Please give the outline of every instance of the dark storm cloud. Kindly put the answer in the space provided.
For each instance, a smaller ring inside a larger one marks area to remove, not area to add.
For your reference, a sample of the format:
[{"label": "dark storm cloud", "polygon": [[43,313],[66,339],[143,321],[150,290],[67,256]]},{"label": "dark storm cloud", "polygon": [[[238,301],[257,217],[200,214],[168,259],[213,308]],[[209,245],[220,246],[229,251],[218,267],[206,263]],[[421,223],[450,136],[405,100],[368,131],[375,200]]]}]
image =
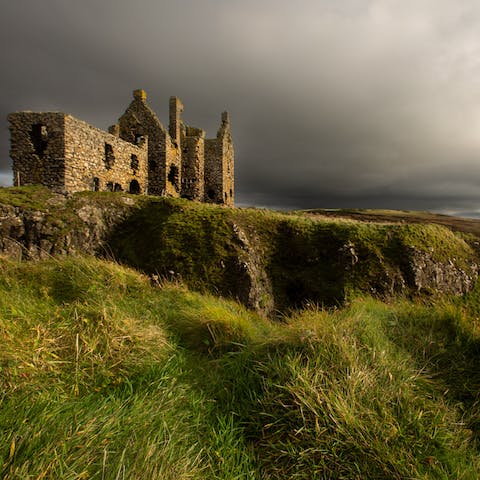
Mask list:
[{"label": "dark storm cloud", "polygon": [[[113,1],[17,0],[0,6],[0,60],[2,64],[0,114],[22,109],[66,111],[103,128],[114,122],[128,103],[131,90],[140,86],[148,91],[151,104],[165,122],[168,96],[180,95],[186,106],[185,121],[206,128],[209,135],[215,134],[221,110],[231,111],[237,155],[236,169],[237,201],[244,203],[290,207],[353,206],[474,210],[480,203],[480,45],[478,30],[480,7],[477,1],[415,0],[307,0],[298,2],[238,0]],[[1,169],[8,171],[8,136],[5,123],[0,138]]]}]

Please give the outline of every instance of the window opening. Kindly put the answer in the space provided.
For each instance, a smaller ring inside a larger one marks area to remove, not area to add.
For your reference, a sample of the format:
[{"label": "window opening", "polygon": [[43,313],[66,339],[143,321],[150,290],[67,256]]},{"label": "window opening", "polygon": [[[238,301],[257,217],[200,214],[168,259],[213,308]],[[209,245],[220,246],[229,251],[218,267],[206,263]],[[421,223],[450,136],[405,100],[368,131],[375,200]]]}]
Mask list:
[{"label": "window opening", "polygon": [[129,187],[129,193],[134,194],[140,194],[141,192],[140,185],[138,181],[134,179],[134,180],[131,181]]},{"label": "window opening", "polygon": [[131,158],[130,166],[132,170],[134,175],[136,175],[139,167],[139,161],[137,155],[133,154],[132,153]]},{"label": "window opening", "polygon": [[46,126],[42,124],[34,124],[30,133],[30,138],[34,148],[35,152],[39,157],[43,156],[47,147],[48,141],[48,131]]},{"label": "window opening", "polygon": [[145,136],[141,134],[136,133],[134,136],[134,142],[135,144],[140,146],[141,145],[145,142]]},{"label": "window opening", "polygon": [[170,183],[174,186],[177,191],[179,190],[179,184],[178,186],[179,178],[179,170],[177,166],[171,164],[170,169],[167,178]]},{"label": "window opening", "polygon": [[112,145],[105,143],[105,155],[104,160],[106,169],[111,169],[113,166],[115,162],[115,158]]}]

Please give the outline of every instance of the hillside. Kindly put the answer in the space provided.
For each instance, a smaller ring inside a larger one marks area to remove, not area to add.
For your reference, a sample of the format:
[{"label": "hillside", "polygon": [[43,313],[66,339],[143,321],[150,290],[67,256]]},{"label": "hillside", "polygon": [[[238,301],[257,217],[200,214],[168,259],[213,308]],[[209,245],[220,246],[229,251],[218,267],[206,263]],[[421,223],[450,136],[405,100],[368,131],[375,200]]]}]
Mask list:
[{"label": "hillside", "polygon": [[194,290],[213,293],[237,299],[247,306],[267,315],[311,304],[338,306],[360,294],[370,294],[384,299],[399,295],[404,296],[451,294],[462,294],[472,289],[478,274],[478,240],[474,227],[459,232],[443,219],[433,223],[420,223],[408,220],[414,215],[404,216],[401,222],[338,218],[311,212],[286,213],[255,209],[228,208],[176,199],[119,194],[86,192],[65,198],[38,187],[0,188],[0,251],[14,258],[45,258],[51,255],[87,253],[108,258],[139,269],[155,278],[180,280]]},{"label": "hillside", "polygon": [[69,257],[25,262],[0,260],[0,477],[7,480],[22,478],[61,479],[209,479],[444,479],[478,479],[480,475],[478,394],[480,390],[478,317],[480,312],[480,293],[476,289],[468,296],[427,306],[403,300],[387,304],[368,298],[354,300],[348,308],[326,311],[311,307],[272,323],[233,302],[195,293],[175,283],[152,284],[150,279],[124,267],[92,258]]},{"label": "hillside", "polygon": [[478,240],[474,228],[460,230],[443,217],[429,217],[429,223],[414,223],[422,214],[407,212],[400,221],[375,218],[330,218],[322,212],[285,213],[252,209],[231,209],[180,200],[119,194],[82,193],[67,198],[37,187],[0,189],[0,411],[0,477],[7,479],[240,479],[479,479],[479,346],[480,290],[477,284]]}]

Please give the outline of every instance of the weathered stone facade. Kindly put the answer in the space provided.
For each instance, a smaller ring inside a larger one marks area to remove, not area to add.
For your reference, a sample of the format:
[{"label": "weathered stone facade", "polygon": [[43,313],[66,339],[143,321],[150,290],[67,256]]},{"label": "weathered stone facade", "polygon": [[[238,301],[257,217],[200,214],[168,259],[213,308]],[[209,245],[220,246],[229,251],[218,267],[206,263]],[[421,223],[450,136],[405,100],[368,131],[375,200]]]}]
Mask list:
[{"label": "weathered stone facade", "polygon": [[222,122],[215,139],[206,139],[204,130],[185,125],[182,120],[183,104],[177,97],[170,97],[169,127],[167,131],[146,101],[146,93],[142,90],[134,90],[132,102],[116,124],[109,128],[108,133],[64,113],[17,112],[9,115],[11,138],[11,156],[13,160],[14,185],[42,184],[59,193],[75,192],[87,190],[110,191],[122,191],[179,197],[234,206],[234,152],[229,117],[225,111],[222,115]]}]

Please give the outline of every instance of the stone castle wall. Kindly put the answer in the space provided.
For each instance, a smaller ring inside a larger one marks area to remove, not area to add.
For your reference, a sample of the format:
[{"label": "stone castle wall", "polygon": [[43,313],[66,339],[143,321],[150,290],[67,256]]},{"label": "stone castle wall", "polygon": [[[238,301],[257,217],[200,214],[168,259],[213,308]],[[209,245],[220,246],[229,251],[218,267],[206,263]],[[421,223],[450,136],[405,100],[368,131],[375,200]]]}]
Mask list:
[{"label": "stone castle wall", "polygon": [[205,201],[212,203],[221,203],[223,200],[223,184],[222,165],[220,159],[220,153],[217,139],[205,139],[205,158],[204,163],[205,167],[204,177],[205,181],[204,185],[205,191]]},{"label": "stone castle wall", "polygon": [[21,112],[8,115],[10,125],[11,141],[10,154],[13,161],[13,185],[29,185],[40,184],[47,185],[55,191],[63,191],[65,182],[65,157],[64,153],[65,139],[65,114],[59,113],[46,113]]},{"label": "stone castle wall", "polygon": [[234,202],[234,152],[229,120],[228,113],[224,112],[222,115],[222,124],[215,139],[207,139],[205,142],[205,202],[222,203],[229,206],[233,206]]},{"label": "stone castle wall", "polygon": [[69,115],[62,113],[17,112],[9,115],[11,138],[11,156],[13,160],[14,185],[43,184],[58,192],[75,192],[85,190],[114,191],[183,197],[195,200],[233,205],[234,198],[233,181],[234,174],[233,167],[234,158],[233,145],[228,114],[222,114],[222,123],[215,139],[206,139],[204,130],[185,125],[182,119],[183,103],[176,97],[170,97],[169,127],[167,131],[146,101],[146,93],[142,90],[135,90],[132,101],[125,112],[107,133]]},{"label": "stone castle wall", "polygon": [[133,100],[118,122],[118,130],[120,138],[133,143],[143,136],[148,136],[149,140],[148,157],[148,193],[155,195],[167,195],[176,197],[180,196],[181,184],[181,152],[179,146],[175,144],[155,113],[146,103],[146,93],[142,90],[135,90]]},{"label": "stone castle wall", "polygon": [[205,132],[199,129],[193,129],[187,126],[185,135],[183,139],[182,172],[182,196],[192,200],[204,201],[205,192],[204,189],[204,169],[205,147]]},{"label": "stone castle wall", "polygon": [[234,153],[233,144],[229,122],[228,114],[225,111],[223,115],[222,125],[220,132],[220,159],[222,166],[222,173],[223,203],[229,206],[234,206],[234,197],[235,193],[234,182]]},{"label": "stone castle wall", "polygon": [[65,189],[69,192],[74,192],[87,190],[108,191],[126,191],[134,193],[145,193],[147,182],[147,155],[148,141],[146,137],[142,139],[141,144],[135,145],[96,128],[67,114],[65,118]]}]

